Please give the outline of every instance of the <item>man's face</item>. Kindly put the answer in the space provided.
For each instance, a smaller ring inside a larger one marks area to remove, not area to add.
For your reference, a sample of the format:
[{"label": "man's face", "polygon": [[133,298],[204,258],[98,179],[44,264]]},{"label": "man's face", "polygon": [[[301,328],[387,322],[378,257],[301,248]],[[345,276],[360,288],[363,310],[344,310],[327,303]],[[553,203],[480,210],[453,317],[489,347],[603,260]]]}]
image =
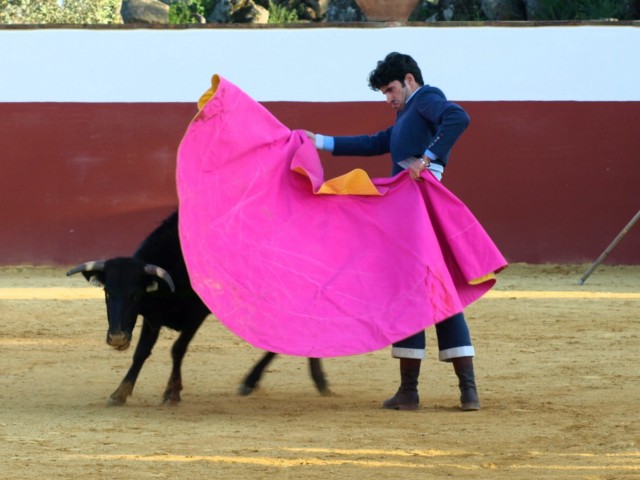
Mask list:
[{"label": "man's face", "polygon": [[406,82],[404,84],[397,80],[395,80],[379,89],[385,95],[387,103],[389,103],[393,109],[397,112],[401,111],[405,107],[407,99],[408,99],[412,92]]}]

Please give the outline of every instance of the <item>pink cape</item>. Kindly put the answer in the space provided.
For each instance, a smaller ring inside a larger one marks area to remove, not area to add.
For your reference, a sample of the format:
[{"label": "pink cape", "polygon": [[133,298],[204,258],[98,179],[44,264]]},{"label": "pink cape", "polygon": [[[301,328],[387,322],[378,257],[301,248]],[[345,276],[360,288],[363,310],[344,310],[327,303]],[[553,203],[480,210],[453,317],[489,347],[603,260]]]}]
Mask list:
[{"label": "pink cape", "polygon": [[300,131],[290,131],[258,103],[224,78],[213,76],[213,87],[201,99],[199,112],[189,126],[179,147],[177,173],[180,239],[193,287],[219,320],[234,333],[256,347],[278,353],[311,357],[326,357],[359,354],[383,348],[451,316],[486,293],[495,282],[493,274],[506,266],[506,261],[476,219],[458,199],[429,174],[424,174],[424,182],[415,182],[404,172],[392,178],[370,180],[361,169],[325,183],[320,159],[312,142]]}]

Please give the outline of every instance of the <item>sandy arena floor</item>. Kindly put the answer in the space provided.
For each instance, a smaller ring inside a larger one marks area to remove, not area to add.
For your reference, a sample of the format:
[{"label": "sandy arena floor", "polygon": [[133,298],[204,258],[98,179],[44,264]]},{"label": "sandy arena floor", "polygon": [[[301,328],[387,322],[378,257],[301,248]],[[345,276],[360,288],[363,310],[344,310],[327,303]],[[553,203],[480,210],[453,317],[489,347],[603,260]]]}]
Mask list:
[{"label": "sandy arena floor", "polygon": [[599,267],[582,287],[576,283],[588,266],[513,265],[500,276],[497,288],[466,310],[477,350],[476,371],[483,409],[478,412],[459,412],[456,380],[450,365],[437,362],[434,332],[428,334],[431,349],[421,375],[421,408],[416,412],[382,411],[381,401],[395,392],[398,384],[398,362],[390,358],[389,349],[361,356],[325,360],[324,365],[334,396],[322,397],[315,392],[303,358],[279,357],[269,369],[260,389],[250,398],[236,395],[237,384],[261,353],[230,334],[212,316],[204,323],[185,360],[183,402],[175,407],[159,405],[170,368],[169,348],[177,334],[166,330],[141,374],[133,395],[124,407],[106,407],[106,400],[128,368],[133,351],[116,352],[105,345],[106,321],[102,291],[89,287],[81,277],[65,278],[63,268],[0,268],[0,454],[3,479],[141,479],[152,478],[201,479],[463,479],[640,479],[640,267]]}]

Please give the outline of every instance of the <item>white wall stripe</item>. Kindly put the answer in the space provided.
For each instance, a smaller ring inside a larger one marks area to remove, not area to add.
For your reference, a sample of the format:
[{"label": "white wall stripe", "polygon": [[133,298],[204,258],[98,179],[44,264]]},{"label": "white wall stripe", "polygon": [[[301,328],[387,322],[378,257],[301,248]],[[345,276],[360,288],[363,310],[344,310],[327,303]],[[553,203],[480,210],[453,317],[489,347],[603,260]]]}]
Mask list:
[{"label": "white wall stripe", "polygon": [[426,82],[443,88],[450,98],[461,101],[640,101],[640,27],[620,26],[474,27],[303,28],[144,29],[103,30],[95,29],[0,29],[0,102],[194,102],[207,87],[212,74],[219,73],[260,101],[379,101],[382,95],[367,88],[367,74],[388,51],[396,50],[413,55],[422,67]]}]

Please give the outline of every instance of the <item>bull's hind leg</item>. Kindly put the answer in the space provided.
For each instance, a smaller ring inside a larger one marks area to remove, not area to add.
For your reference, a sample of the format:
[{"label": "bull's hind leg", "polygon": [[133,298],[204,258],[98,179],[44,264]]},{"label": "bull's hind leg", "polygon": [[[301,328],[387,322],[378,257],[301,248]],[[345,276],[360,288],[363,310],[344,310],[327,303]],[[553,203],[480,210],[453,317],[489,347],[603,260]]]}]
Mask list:
[{"label": "bull's hind leg", "polygon": [[272,352],[266,352],[259,362],[254,366],[250,372],[244,379],[239,388],[239,393],[244,396],[250,395],[255,389],[262,376],[265,369],[271,361],[275,358],[276,354]]},{"label": "bull's hind leg", "polygon": [[314,382],[317,389],[323,395],[329,395],[331,394],[326,377],[323,371],[322,366],[321,360],[317,358],[309,358],[309,362],[310,374]]}]

